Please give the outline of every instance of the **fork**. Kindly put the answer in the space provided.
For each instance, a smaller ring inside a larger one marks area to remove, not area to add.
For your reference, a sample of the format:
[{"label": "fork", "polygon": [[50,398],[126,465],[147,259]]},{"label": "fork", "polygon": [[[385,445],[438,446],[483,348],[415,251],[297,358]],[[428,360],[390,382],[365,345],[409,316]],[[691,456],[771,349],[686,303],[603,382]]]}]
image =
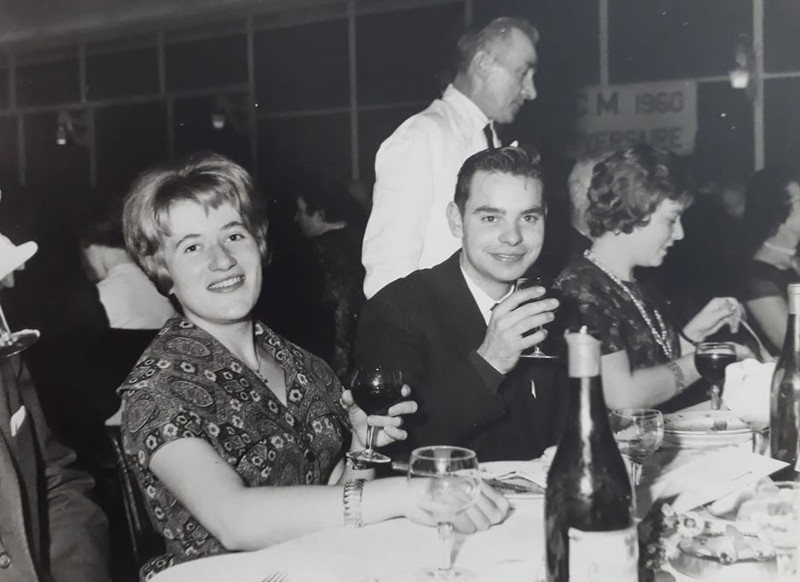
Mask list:
[{"label": "fork", "polygon": [[712,426],[712,431],[723,431],[727,430],[727,420],[717,418],[719,419],[714,419]]},{"label": "fork", "polygon": [[277,571],[270,574],[260,582],[287,582],[288,579],[286,574],[279,571]]}]

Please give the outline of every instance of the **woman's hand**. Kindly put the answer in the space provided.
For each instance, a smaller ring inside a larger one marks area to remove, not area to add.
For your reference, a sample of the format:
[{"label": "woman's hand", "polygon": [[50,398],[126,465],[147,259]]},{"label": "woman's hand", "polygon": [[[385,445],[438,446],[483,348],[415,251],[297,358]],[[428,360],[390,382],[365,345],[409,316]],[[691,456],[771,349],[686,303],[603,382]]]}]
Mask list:
[{"label": "woman's hand", "polygon": [[722,326],[728,325],[732,333],[736,333],[744,314],[743,306],[733,297],[717,297],[708,302],[705,307],[692,318],[683,329],[683,334],[691,341],[698,342],[704,341],[707,337],[719,330]]},{"label": "woman's hand", "polygon": [[[505,520],[510,510],[510,505],[506,497],[482,481],[479,496],[475,504],[467,510],[458,514],[455,519],[453,525],[455,530],[461,533],[473,533],[477,531],[482,531]],[[431,514],[420,508],[413,494],[412,485],[419,485],[408,481],[407,493],[405,501],[405,516],[414,522],[429,526],[434,526],[438,523]]]},{"label": "woman's hand", "polygon": [[[366,446],[368,425],[376,427],[376,432],[374,446],[379,447],[385,446],[395,441],[407,439],[407,432],[401,428],[403,422],[401,416],[415,413],[418,408],[417,403],[412,400],[406,400],[392,406],[388,411],[388,416],[369,416],[359,407],[355,403],[350,390],[344,390],[341,399],[341,404],[347,409],[353,432],[353,445],[350,450],[363,450]],[[412,393],[409,385],[403,385],[401,393],[406,398]]]}]

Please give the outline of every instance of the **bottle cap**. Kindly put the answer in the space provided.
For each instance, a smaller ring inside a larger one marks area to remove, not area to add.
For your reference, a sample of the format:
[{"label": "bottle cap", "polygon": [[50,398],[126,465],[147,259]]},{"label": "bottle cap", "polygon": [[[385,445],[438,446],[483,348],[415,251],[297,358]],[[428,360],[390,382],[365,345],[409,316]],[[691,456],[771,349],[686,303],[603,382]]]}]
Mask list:
[{"label": "bottle cap", "polygon": [[568,349],[568,376],[574,378],[583,378],[600,376],[600,341],[593,337],[588,331],[587,326],[583,326],[576,332],[566,333],[565,336]]}]

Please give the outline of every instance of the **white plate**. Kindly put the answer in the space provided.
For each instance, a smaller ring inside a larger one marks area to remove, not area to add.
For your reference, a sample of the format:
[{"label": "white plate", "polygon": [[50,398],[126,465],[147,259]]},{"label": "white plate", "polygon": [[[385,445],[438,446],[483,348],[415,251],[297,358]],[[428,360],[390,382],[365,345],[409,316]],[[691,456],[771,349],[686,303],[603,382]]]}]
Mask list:
[{"label": "white plate", "polygon": [[[715,437],[723,435],[727,436],[749,434],[752,429],[739,417],[730,411],[724,410],[709,410],[705,411],[698,411],[682,412],[664,415],[665,437],[667,433],[690,436],[709,435]],[[718,421],[726,422],[726,430],[713,430],[714,424]]]}]

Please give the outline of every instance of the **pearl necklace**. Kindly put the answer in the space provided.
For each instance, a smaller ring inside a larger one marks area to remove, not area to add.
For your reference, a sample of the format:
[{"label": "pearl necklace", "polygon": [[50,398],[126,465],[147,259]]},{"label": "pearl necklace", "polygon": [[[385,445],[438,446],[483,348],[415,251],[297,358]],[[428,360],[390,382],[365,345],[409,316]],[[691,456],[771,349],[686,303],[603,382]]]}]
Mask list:
[{"label": "pearl necklace", "polygon": [[653,310],[658,326],[658,330],[647,313],[644,305],[620,279],[599,262],[597,258],[588,248],[582,255],[599,269],[621,289],[633,303],[648,327],[654,339],[662,349],[668,360],[672,361],[674,357],[672,346],[669,341],[669,333],[665,325],[662,317],[659,311],[654,306]]}]

